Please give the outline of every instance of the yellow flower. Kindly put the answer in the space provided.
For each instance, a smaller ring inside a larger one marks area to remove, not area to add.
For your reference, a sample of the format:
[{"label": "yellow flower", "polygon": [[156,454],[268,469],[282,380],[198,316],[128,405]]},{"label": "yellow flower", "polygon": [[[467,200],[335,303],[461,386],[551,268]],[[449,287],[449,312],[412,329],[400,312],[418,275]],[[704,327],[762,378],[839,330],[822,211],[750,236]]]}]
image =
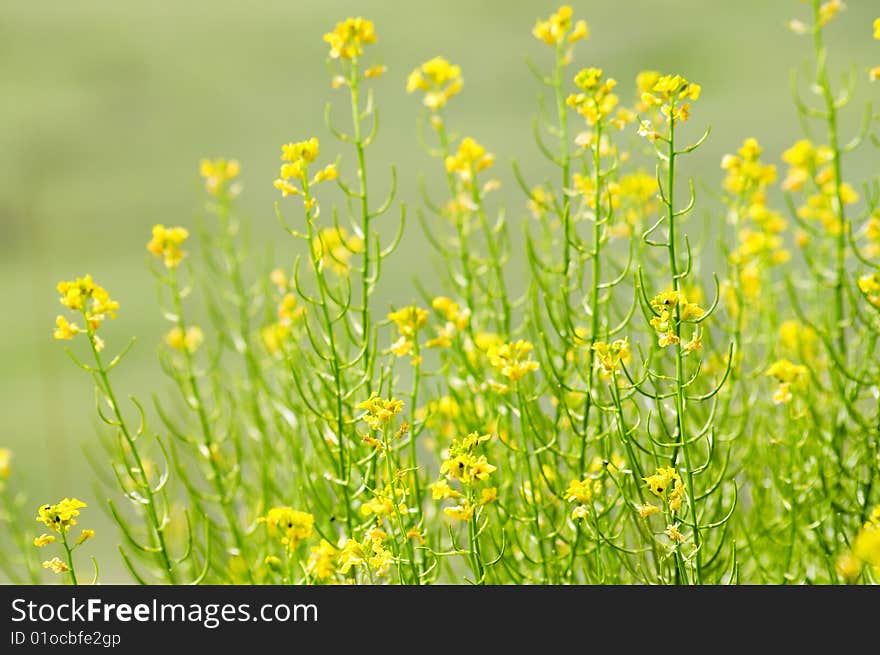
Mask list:
[{"label": "yellow flower", "polygon": [[612,79],[603,80],[603,70],[596,68],[588,68],[580,71],[574,79],[575,83],[583,92],[569,95],[567,99],[567,104],[583,116],[589,125],[593,126],[607,118],[616,108],[619,99],[612,91],[616,85],[616,81]]},{"label": "yellow flower", "polygon": [[49,528],[59,533],[67,532],[71,526],[76,525],[76,519],[80,514],[79,510],[88,506],[74,497],[74,499],[65,498],[54,505],[44,505],[39,508],[36,520],[41,522]]},{"label": "yellow flower", "polygon": [[388,314],[388,319],[395,323],[402,337],[412,338],[420,328],[424,326],[429,313],[425,310],[416,306],[409,306],[395,311]]},{"label": "yellow flower", "polygon": [[498,491],[496,487],[488,487],[482,489],[480,494],[479,505],[486,505],[497,500],[498,496]]},{"label": "yellow flower", "polygon": [[382,76],[387,70],[387,66],[383,65],[374,65],[365,70],[364,75],[365,78],[378,78]]},{"label": "yellow flower", "polygon": [[74,339],[72,338],[82,330],[75,324],[68,322],[63,316],[59,315],[56,318],[56,328],[53,335],[56,340],[67,340]]},{"label": "yellow flower", "polygon": [[518,341],[505,343],[491,347],[487,354],[491,366],[499,370],[502,376],[506,377],[513,381],[518,381],[530,372],[536,371],[540,367],[538,362],[526,358],[533,349],[533,345],[529,341],[520,340]]},{"label": "yellow flower", "polygon": [[470,521],[473,517],[475,507],[469,501],[465,500],[462,504],[451,507],[444,508],[444,514],[456,520],[463,521]]},{"label": "yellow flower", "polygon": [[180,248],[189,235],[189,231],[182,227],[167,228],[163,225],[157,223],[152,230],[152,238],[145,248],[157,258],[163,258],[164,264],[169,269],[177,267],[184,257],[186,253]]},{"label": "yellow flower", "polygon": [[322,539],[319,545],[311,548],[311,553],[306,568],[308,573],[319,580],[326,580],[330,578],[334,575],[336,566],[336,560],[338,552],[336,548],[326,540]]},{"label": "yellow flower", "polygon": [[640,505],[636,508],[641,519],[642,518],[646,518],[652,515],[660,513],[660,508],[655,505],[648,503]]},{"label": "yellow flower", "polygon": [[778,381],[779,385],[773,396],[773,400],[775,404],[781,404],[789,402],[792,398],[792,389],[804,388],[808,380],[809,374],[807,367],[793,363],[785,358],[776,361],[766,370],[765,375],[774,378]]},{"label": "yellow flower", "polygon": [[441,478],[430,485],[433,500],[447,499],[450,498],[457,498],[461,496],[460,492],[452,488],[448,483],[446,479]]},{"label": "yellow flower", "polygon": [[677,525],[668,525],[664,533],[673,541],[679,543],[684,541],[685,537],[678,529]]},{"label": "yellow flower", "polygon": [[[304,195],[303,189],[294,182],[298,180],[301,185],[305,185],[308,179],[308,166],[317,159],[320,151],[318,138],[313,137],[309,140],[298,142],[292,142],[282,145],[281,165],[279,175],[273,182],[274,187],[281,191],[284,198],[290,195]],[[335,165],[330,164],[316,174],[309,183],[313,185],[326,180],[331,180],[337,177]],[[308,210],[314,203],[314,199],[310,201],[304,201]]]},{"label": "yellow flower", "polygon": [[58,558],[56,557],[51,560],[44,561],[42,564],[42,568],[48,569],[57,574],[61,574],[69,571],[68,565]]},{"label": "yellow flower", "polygon": [[36,547],[43,547],[47,545],[56,541],[56,537],[53,535],[47,534],[43,534],[33,539],[33,545]]},{"label": "yellow flower", "polygon": [[265,522],[271,535],[279,538],[282,544],[287,545],[292,552],[302,540],[309,538],[312,534],[315,519],[312,514],[296,510],[290,507],[272,507],[265,517],[261,517],[261,521]]},{"label": "yellow flower", "polygon": [[566,500],[570,502],[576,502],[582,504],[590,503],[592,500],[596,491],[596,481],[589,478],[581,480],[572,479],[565,493]]},{"label": "yellow flower", "polygon": [[631,354],[628,339],[616,340],[610,344],[603,341],[598,341],[594,343],[592,348],[597,358],[595,364],[600,368],[602,375],[609,376],[614,372],[620,369],[622,364],[628,364],[631,360]]},{"label": "yellow flower", "polygon": [[368,563],[374,574],[380,577],[386,575],[394,562],[394,558],[390,551],[383,546],[381,542],[374,540],[372,546],[373,554],[368,558]]},{"label": "yellow flower", "polygon": [[485,148],[470,137],[464,137],[461,142],[456,153],[447,157],[445,161],[446,171],[457,173],[462,180],[467,182],[472,180],[476,173],[492,166],[495,159],[494,155],[486,152]]},{"label": "yellow flower", "polygon": [[560,7],[558,11],[545,20],[537,20],[532,33],[536,38],[551,46],[556,46],[564,42],[574,42],[578,40],[589,38],[589,30],[587,22],[579,19],[573,26],[572,19],[572,10],[570,6],[565,5]]},{"label": "yellow flower", "polygon": [[193,353],[197,350],[203,341],[204,337],[201,327],[195,326],[188,327],[185,332],[179,327],[174,327],[165,335],[165,341],[168,346],[179,351]]},{"label": "yellow flower", "polygon": [[876,18],[873,23],[873,38],[876,40],[880,40],[880,18]]},{"label": "yellow flower", "polygon": [[354,539],[348,538],[344,544],[338,557],[339,569],[342,574],[347,574],[353,567],[362,565],[366,560],[366,554],[361,544]]},{"label": "yellow flower", "polygon": [[363,240],[355,235],[350,236],[344,228],[329,227],[321,230],[313,240],[312,246],[323,267],[329,266],[334,273],[340,276],[346,276],[351,271],[351,260],[353,255],[363,250]]},{"label": "yellow flower", "polygon": [[325,34],[322,39],[330,45],[330,57],[334,59],[340,58],[351,60],[356,59],[363,54],[363,46],[374,43],[377,39],[372,21],[358,17],[356,18],[347,18],[344,22],[337,23],[333,31]]},{"label": "yellow flower", "polygon": [[639,136],[643,137],[652,142],[659,138],[660,134],[653,128],[651,121],[641,119],[637,132]]},{"label": "yellow flower", "polygon": [[837,14],[839,12],[846,8],[846,6],[842,0],[828,0],[820,6],[818,23],[821,27],[827,25]]},{"label": "yellow flower", "polygon": [[0,479],[6,479],[10,476],[11,468],[12,451],[6,448],[0,448]]},{"label": "yellow flower", "polygon": [[666,468],[657,468],[655,474],[643,478],[651,492],[658,496],[662,496],[669,491],[671,486],[681,481],[678,473],[675,468],[668,467]]},{"label": "yellow flower", "polygon": [[394,510],[394,505],[390,497],[382,494],[378,494],[361,506],[361,513],[366,516],[372,515],[381,516],[390,515]]},{"label": "yellow flower", "polygon": [[80,535],[77,539],[76,544],[80,545],[89,539],[95,537],[95,531],[90,529],[83,529]]},{"label": "yellow flower", "polygon": [[[111,299],[106,289],[95,283],[89,274],[84,277],[69,281],[62,281],[58,283],[57,290],[61,294],[60,303],[71,310],[84,312],[86,320],[91,331],[97,330],[108,315],[112,319],[116,318],[116,311],[119,307],[119,303]],[[60,326],[56,318],[56,325]]]},{"label": "yellow flower", "polygon": [[581,505],[573,509],[571,513],[571,518],[574,520],[585,519],[589,514],[589,507]]},{"label": "yellow flower", "polygon": [[240,172],[240,165],[238,161],[233,159],[229,160],[219,158],[214,160],[206,159],[202,159],[199,166],[200,172],[200,176],[205,179],[206,189],[210,194],[217,196],[221,195],[228,190],[234,196],[236,188],[227,186],[228,182],[236,178]]},{"label": "yellow flower", "polygon": [[860,277],[857,282],[859,288],[869,302],[880,310],[880,273],[876,272],[872,274],[866,274]]},{"label": "yellow flower", "polygon": [[666,117],[667,121],[685,121],[689,118],[690,106],[687,102],[679,106],[679,102],[684,100],[697,101],[701,93],[701,86],[691,82],[679,75],[665,75],[656,78],[653,85],[642,93],[641,98],[642,103],[645,107],[662,106],[662,112]]},{"label": "yellow flower", "polygon": [[460,67],[452,64],[443,57],[435,57],[413,70],[407,78],[406,90],[409,94],[417,90],[425,92],[423,100],[424,105],[433,111],[440,109],[453,97],[462,91],[463,81]]},{"label": "yellow flower", "polygon": [[355,408],[365,411],[361,418],[374,430],[379,430],[389,423],[393,417],[400,413],[403,407],[403,401],[392,398],[388,400],[379,397],[377,392],[373,392],[370,398],[356,405]]}]

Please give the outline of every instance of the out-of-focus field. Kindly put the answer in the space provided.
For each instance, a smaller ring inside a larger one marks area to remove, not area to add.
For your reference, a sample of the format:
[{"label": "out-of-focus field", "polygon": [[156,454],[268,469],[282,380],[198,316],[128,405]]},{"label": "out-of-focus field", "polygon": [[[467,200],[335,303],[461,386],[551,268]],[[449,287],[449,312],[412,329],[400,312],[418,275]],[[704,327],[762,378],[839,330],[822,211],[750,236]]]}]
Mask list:
[{"label": "out-of-focus field", "polygon": [[[4,310],[0,311],[0,445],[14,450],[13,468],[27,473],[23,484],[32,505],[73,495],[98,505],[81,445],[94,439],[94,403],[83,374],[70,363],[50,334],[57,309],[56,280],[90,272],[123,304],[118,318],[105,332],[114,347],[135,333],[140,342],[117,374],[117,388],[145,398],[167,389],[155,360],[155,347],[165,326],[155,303],[154,283],[146,265],[144,245],[154,222],[191,224],[201,199],[196,163],[201,156],[234,156],[242,161],[245,192],[240,202],[253,221],[255,250],[272,245],[280,261],[289,243],[276,223],[273,207],[279,143],[319,135],[326,152],[338,150],[323,126],[324,104],[334,98],[321,35],[346,15],[364,15],[375,21],[380,41],[373,51],[390,70],[375,86],[382,117],[381,133],[369,156],[376,184],[387,185],[387,174],[377,172],[391,161],[399,166],[401,199],[418,206],[417,172],[436,165],[417,146],[418,99],[405,95],[405,75],[421,61],[440,53],[464,67],[465,91],[450,109],[450,121],[488,146],[498,156],[503,201],[517,226],[526,209],[509,168],[514,157],[533,180],[543,177],[531,134],[538,85],[524,64],[527,56],[544,63],[550,52],[529,34],[535,19],[555,9],[557,3],[449,0],[396,2],[305,0],[146,2],[11,2],[0,7],[0,293]],[[795,0],[596,0],[570,3],[590,24],[593,38],[579,47],[575,67],[596,65],[620,81],[621,97],[629,99],[635,74],[645,68],[682,73],[705,90],[692,121],[694,131],[709,121],[715,133],[686,169],[710,189],[718,185],[720,157],[749,135],[758,137],[771,161],[800,134],[788,89],[789,70],[808,57],[808,43],[783,26],[806,7]],[[869,0],[854,0],[828,33],[834,71],[865,61],[880,63],[880,52],[868,36],[877,5]],[[413,276],[430,276],[426,243],[415,220],[411,222],[401,251],[387,264],[378,302],[414,300]],[[90,511],[88,524],[99,529],[94,549],[102,554],[105,581],[121,580],[120,565],[110,553],[117,541],[114,528]],[[861,73],[857,108],[877,93]],[[846,116],[844,135],[855,131],[858,115]],[[702,211],[721,213],[705,193]]]}]

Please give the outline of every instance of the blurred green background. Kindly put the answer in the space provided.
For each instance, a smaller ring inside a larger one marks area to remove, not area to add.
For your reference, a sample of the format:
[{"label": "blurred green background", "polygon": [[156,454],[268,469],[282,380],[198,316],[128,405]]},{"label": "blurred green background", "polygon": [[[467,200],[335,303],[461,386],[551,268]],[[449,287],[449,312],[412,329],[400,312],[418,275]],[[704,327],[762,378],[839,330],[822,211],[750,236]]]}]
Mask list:
[{"label": "blurred green background", "polygon": [[[56,281],[90,272],[123,304],[118,318],[106,331],[111,350],[136,333],[140,342],[116,376],[117,388],[144,398],[165,388],[154,350],[166,325],[156,307],[153,281],[145,263],[144,245],[154,222],[190,225],[202,199],[196,164],[202,156],[236,156],[243,164],[241,207],[253,222],[256,251],[274,240],[277,257],[284,262],[288,242],[274,219],[274,179],[280,143],[318,135],[327,154],[343,151],[342,173],[351,173],[351,154],[332,141],[323,125],[323,107],[329,99],[345,103],[344,91],[331,90],[322,34],[349,14],[374,19],[380,39],[368,56],[388,65],[389,73],[375,84],[383,127],[369,157],[376,197],[387,184],[389,162],[399,165],[401,198],[417,206],[416,173],[438,165],[416,146],[420,100],[404,92],[406,73],[426,59],[441,53],[464,68],[465,92],[451,104],[450,121],[497,153],[502,199],[517,229],[525,206],[508,165],[515,157],[536,183],[547,174],[530,136],[538,85],[524,64],[527,55],[540,66],[550,66],[550,50],[529,35],[536,18],[555,10],[557,3],[488,1],[196,0],[38,2],[6,0],[0,8],[0,289],[4,302],[0,348],[0,446],[12,448],[15,484],[29,495],[28,507],[70,495],[98,505],[81,445],[96,438],[90,379],[72,365],[51,335],[57,305]],[[589,20],[593,38],[579,44],[573,67],[598,66],[620,81],[621,97],[629,99],[635,74],[644,67],[679,73],[703,84],[704,93],[693,114],[692,125],[712,124],[713,134],[705,147],[684,169],[711,187],[721,178],[717,162],[746,136],[758,136],[770,161],[801,134],[788,92],[788,72],[811,56],[809,38],[793,36],[783,25],[791,17],[807,18],[808,5],[790,0],[593,0],[573,3],[576,17]],[[878,9],[874,0],[853,0],[828,30],[832,70],[858,69],[859,89],[854,109],[844,120],[844,135],[854,132],[860,108],[880,87],[870,87],[863,70],[880,62],[880,44],[871,39],[870,23]],[[419,226],[412,220],[401,250],[386,266],[378,303],[413,300],[412,277],[431,275]],[[95,507],[81,523],[100,530],[91,550],[102,556],[105,581],[121,580],[114,529]]]}]

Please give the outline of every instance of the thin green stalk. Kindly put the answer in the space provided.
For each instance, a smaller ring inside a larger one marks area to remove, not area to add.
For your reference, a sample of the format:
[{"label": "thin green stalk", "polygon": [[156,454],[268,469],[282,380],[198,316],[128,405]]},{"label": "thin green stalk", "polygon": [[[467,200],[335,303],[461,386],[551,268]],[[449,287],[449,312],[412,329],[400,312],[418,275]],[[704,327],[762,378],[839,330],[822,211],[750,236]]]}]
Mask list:
[{"label": "thin green stalk", "polygon": [[72,549],[68,544],[67,540],[66,529],[62,527],[60,533],[62,540],[62,544],[65,552],[68,565],[68,571],[72,586],[78,586],[77,578],[76,576],[72,553]]},{"label": "thin green stalk", "polygon": [[89,343],[96,365],[96,369],[105,395],[136,464],[139,482],[146,496],[145,510],[153,531],[151,538],[155,538],[159,550],[158,552],[164,572],[170,584],[176,584],[176,577],[173,570],[172,561],[165,542],[163,526],[156,511],[155,496],[137,447],[136,442],[129,429],[120,409],[107,372],[96,344],[96,335],[88,320],[86,310],[82,309],[82,314],[86,324]]},{"label": "thin green stalk", "polygon": [[358,163],[358,178],[360,183],[361,227],[363,235],[363,242],[362,293],[361,321],[363,345],[364,371],[367,396],[372,392],[372,372],[371,333],[369,301],[371,293],[371,265],[372,265],[370,224],[371,218],[368,202],[367,172],[365,161],[365,146],[362,140],[362,132],[360,118],[358,60],[353,57],[351,65],[350,89],[354,139]]},{"label": "thin green stalk", "polygon": [[[695,582],[702,585],[701,540],[693,483],[693,472],[687,438],[685,409],[686,409],[684,369],[681,339],[680,303],[676,301],[674,315],[674,332],[677,340],[674,345],[676,370],[675,381],[675,402],[678,433],[681,451],[685,461],[687,484],[687,492],[690,509],[695,551]],[[667,188],[668,252],[673,291],[680,292],[680,284],[676,248],[676,220],[674,200],[675,196],[675,164],[676,160],[675,141],[675,98],[670,101],[669,114],[668,165]]]},{"label": "thin green stalk", "polygon": [[[223,474],[216,460],[213,448],[216,444],[211,425],[205,406],[201,389],[195,374],[195,365],[193,353],[184,341],[183,353],[186,366],[186,378],[196,405],[196,409],[212,475],[212,483],[219,499],[219,503],[233,538],[236,549],[245,562],[248,581],[252,584],[255,582],[246,552],[245,542],[238,523],[238,518],[223,481]],[[172,268],[169,272],[169,284],[172,294],[175,318],[175,325],[184,339],[186,334],[186,324],[183,317],[182,304],[176,269]]]},{"label": "thin green stalk", "polygon": [[346,515],[345,519],[349,537],[353,538],[354,526],[348,487],[349,482],[345,428],[345,411],[343,406],[342,373],[340,369],[340,357],[337,348],[334,326],[328,307],[326,280],[315,248],[314,219],[312,212],[312,198],[310,194],[308,177],[307,173],[303,178],[303,192],[305,207],[309,255],[320,294],[321,316],[330,349],[330,359],[335,388],[335,413],[339,458],[339,478],[341,483]]}]

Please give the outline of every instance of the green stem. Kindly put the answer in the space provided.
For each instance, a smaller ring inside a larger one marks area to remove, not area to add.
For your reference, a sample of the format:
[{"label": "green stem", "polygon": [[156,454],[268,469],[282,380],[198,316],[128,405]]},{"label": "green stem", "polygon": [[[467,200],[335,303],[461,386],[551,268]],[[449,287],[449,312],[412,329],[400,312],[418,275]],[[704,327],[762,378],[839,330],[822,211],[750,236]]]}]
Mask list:
[{"label": "green stem", "polygon": [[158,553],[162,567],[170,584],[176,584],[176,577],[173,571],[172,561],[165,542],[163,525],[158,516],[155,503],[155,495],[133,437],[121,412],[114,392],[109,380],[109,376],[96,345],[96,335],[87,318],[85,308],[82,313],[87,326],[87,332],[91,349],[96,363],[96,370],[103,387],[104,392],[137,467],[136,475],[146,497],[145,505],[147,516],[153,530],[153,537],[158,545]]},{"label": "green stem", "polygon": [[[687,444],[686,417],[686,401],[685,397],[683,356],[681,338],[680,303],[676,301],[674,313],[674,332],[677,340],[674,345],[676,370],[675,383],[675,400],[677,424],[680,448],[685,460],[687,488],[695,550],[695,582],[702,585],[701,540],[693,482],[693,476],[689,448]],[[675,190],[675,164],[676,160],[675,141],[675,99],[671,99],[669,110],[668,166],[667,189],[667,214],[669,234],[668,251],[673,290],[679,292],[681,287],[677,261],[676,244],[676,219],[674,206]],[[673,465],[677,452],[677,448],[673,455]]]},{"label": "green stem", "polygon": [[176,269],[172,268],[169,272],[169,285],[171,290],[176,320],[175,325],[179,331],[183,340],[183,351],[186,368],[187,382],[194,399],[212,476],[212,483],[217,494],[221,508],[232,535],[237,550],[245,562],[247,577],[250,583],[255,583],[250,562],[247,556],[245,542],[238,523],[238,518],[223,482],[223,475],[215,456],[213,448],[216,443],[199,384],[195,374],[195,364],[192,352],[186,343],[186,324],[183,317],[182,304]]},{"label": "green stem", "polygon": [[355,57],[351,63],[351,76],[350,80],[351,96],[351,107],[354,135],[354,139],[358,163],[358,178],[360,183],[361,227],[363,235],[364,249],[363,253],[361,322],[363,345],[364,371],[367,395],[372,392],[372,375],[371,334],[369,303],[371,292],[371,263],[372,265],[370,222],[371,218],[368,202],[367,172],[365,161],[365,146],[362,140],[362,134],[360,118],[358,61]]},{"label": "green stem", "polygon": [[65,552],[69,570],[69,574],[72,586],[78,586],[78,582],[76,577],[72,553],[72,548],[68,545],[66,533],[66,529],[62,528],[60,533],[62,538],[62,544]]}]

